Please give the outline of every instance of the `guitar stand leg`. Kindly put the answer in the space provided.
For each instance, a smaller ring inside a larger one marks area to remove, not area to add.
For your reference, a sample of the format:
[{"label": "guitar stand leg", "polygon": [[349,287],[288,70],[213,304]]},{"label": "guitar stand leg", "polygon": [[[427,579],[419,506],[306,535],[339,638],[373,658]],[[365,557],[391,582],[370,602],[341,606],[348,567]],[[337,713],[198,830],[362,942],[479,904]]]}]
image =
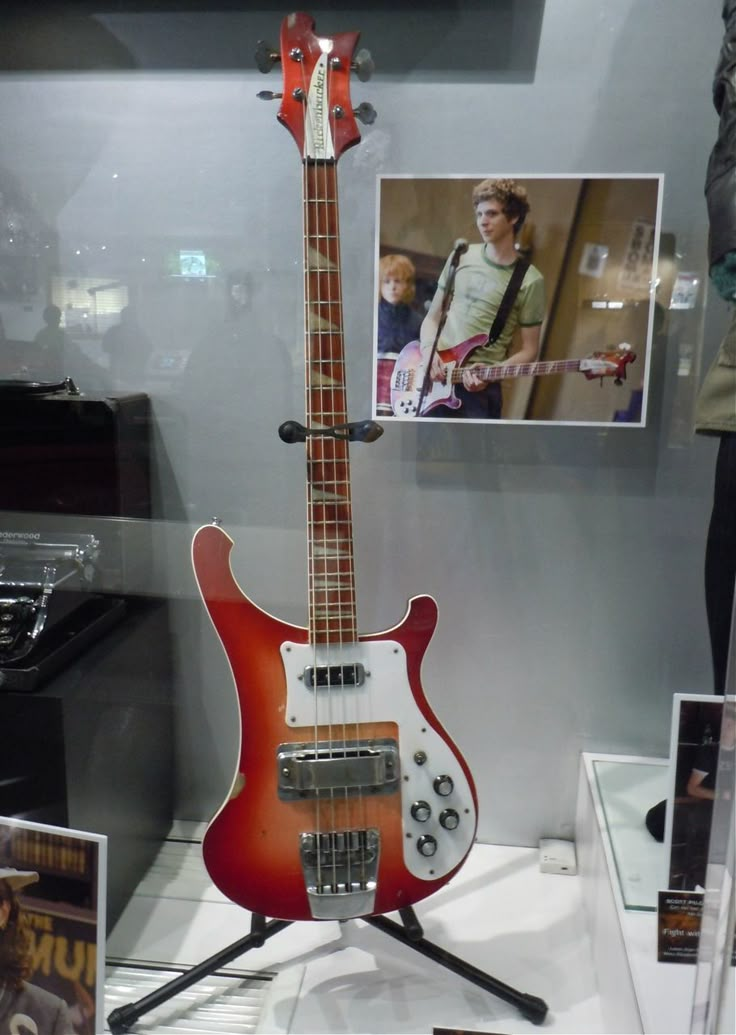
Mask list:
[{"label": "guitar stand leg", "polygon": [[[526,1019],[540,1025],[547,1014],[547,1004],[538,997],[517,991],[425,939],[421,925],[412,907],[399,909],[402,924],[398,924],[384,916],[364,917],[365,922],[501,999],[515,1006]],[[268,939],[291,925],[292,921],[278,920],[267,921],[263,915],[253,913],[250,934],[190,969],[141,999],[113,1010],[107,1019],[111,1035],[124,1035],[141,1016],[203,978],[210,975],[251,949],[263,946]]]},{"label": "guitar stand leg", "polygon": [[[422,935],[422,930],[410,906],[409,909],[399,911],[405,926],[398,924],[384,916],[373,916],[363,918],[367,923],[455,973],[518,1008],[524,1018],[535,1024],[541,1024],[545,1019],[548,1009],[547,1004],[540,998],[514,989],[428,941]],[[409,924],[405,920],[404,913],[410,914]]]},{"label": "guitar stand leg", "polygon": [[266,921],[265,917],[252,913],[251,933],[170,981],[157,990],[133,1003],[126,1004],[112,1011],[107,1020],[112,1035],[121,1035],[130,1031],[133,1024],[144,1014],[205,977],[215,972],[250,949],[261,947],[267,939],[289,926],[292,921],[278,920]]}]

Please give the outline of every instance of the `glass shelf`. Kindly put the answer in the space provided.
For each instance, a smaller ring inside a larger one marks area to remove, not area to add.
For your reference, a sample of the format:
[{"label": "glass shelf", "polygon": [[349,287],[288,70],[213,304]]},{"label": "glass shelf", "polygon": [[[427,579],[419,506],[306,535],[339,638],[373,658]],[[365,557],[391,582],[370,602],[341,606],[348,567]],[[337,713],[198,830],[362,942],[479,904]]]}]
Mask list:
[{"label": "glass shelf", "polygon": [[593,765],[598,790],[611,843],[622,898],[626,909],[640,911],[657,911],[657,892],[667,886],[665,845],[655,841],[645,826],[645,818],[649,809],[667,796],[668,768],[667,763],[622,761],[595,759]]}]

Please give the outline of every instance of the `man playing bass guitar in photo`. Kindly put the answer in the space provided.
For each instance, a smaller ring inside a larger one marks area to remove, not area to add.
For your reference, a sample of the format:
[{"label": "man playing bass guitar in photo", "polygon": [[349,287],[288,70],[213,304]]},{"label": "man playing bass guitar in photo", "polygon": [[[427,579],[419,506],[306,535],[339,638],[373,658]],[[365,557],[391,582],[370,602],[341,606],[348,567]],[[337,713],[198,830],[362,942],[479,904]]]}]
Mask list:
[{"label": "man playing bass guitar in photo", "polygon": [[[473,350],[462,363],[462,381],[454,387],[460,408],[441,405],[432,409],[431,416],[444,418],[499,419],[502,414],[501,380],[483,381],[476,371],[478,365],[523,364],[537,360],[545,305],[543,274],[522,258],[516,247],[517,237],[530,208],[525,188],[511,179],[486,179],[475,186],[471,197],[482,242],[468,245],[460,240],[445,265],[433,300],[421,327],[420,340],[423,365],[426,369],[431,357],[430,381],[443,381],[448,371],[439,353],[479,334],[489,335],[489,340]],[[448,287],[452,293],[444,324],[441,323]],[[520,346],[512,355],[511,350],[517,328]],[[432,352],[440,327],[441,331],[436,350]]]}]

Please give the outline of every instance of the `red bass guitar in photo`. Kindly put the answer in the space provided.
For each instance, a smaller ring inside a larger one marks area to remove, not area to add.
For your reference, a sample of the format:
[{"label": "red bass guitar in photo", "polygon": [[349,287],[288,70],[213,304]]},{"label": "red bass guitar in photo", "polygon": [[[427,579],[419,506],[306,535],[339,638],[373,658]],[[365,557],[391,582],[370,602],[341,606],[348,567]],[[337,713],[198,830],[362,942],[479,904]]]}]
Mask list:
[{"label": "red bass guitar in photo", "polygon": [[[445,378],[440,381],[430,381],[422,399],[425,370],[419,341],[409,342],[400,352],[390,377],[390,402],[394,415],[401,417],[427,416],[440,405],[457,410],[461,405],[453,386],[462,382],[464,363],[475,349],[487,343],[488,335],[480,334],[438,353],[446,368]],[[611,376],[618,385],[626,378],[626,366],[636,360],[636,354],[626,342],[615,347],[595,352],[583,358],[489,365],[479,364],[474,366],[482,380],[489,382],[525,376],[535,376],[581,372],[589,381]]]},{"label": "red bass guitar in photo", "polygon": [[339,919],[380,914],[412,905],[442,887],[462,865],[475,839],[478,802],[469,768],[427,701],[420,679],[421,663],[436,624],[437,608],[431,596],[413,597],[401,623],[380,633],[359,634],[357,625],[349,453],[349,432],[345,383],[336,165],[343,152],[360,141],[355,116],[373,113],[367,105],[354,112],[348,87],[352,68],[364,79],[367,61],[355,52],[359,33],[321,36],[308,14],[296,13],[283,20],[279,54],[260,49],[261,69],[281,59],[284,81],[279,117],[299,146],[303,171],[306,427],[289,422],[291,438],[306,441],[308,564],[308,628],[290,625],[266,613],[242,593],[230,569],[231,539],[216,523],[197,530],[192,547],[195,575],[206,607],[229,660],[237,692],[241,719],[239,752],[230,795],[208,827],[203,844],[204,862],[215,884],[226,896],[255,913],[285,920]]}]

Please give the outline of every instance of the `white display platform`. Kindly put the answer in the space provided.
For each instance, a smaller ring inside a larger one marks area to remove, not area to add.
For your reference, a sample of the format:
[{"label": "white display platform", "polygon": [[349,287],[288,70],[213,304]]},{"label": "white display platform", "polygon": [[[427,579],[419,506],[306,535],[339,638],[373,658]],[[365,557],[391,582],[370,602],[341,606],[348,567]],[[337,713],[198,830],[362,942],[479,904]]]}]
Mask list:
[{"label": "white display platform", "polygon": [[[593,1035],[604,1032],[580,892],[580,882],[573,876],[540,873],[538,849],[477,844],[454,881],[415,909],[427,939],[510,986],[545,999],[550,1011],[541,1028],[523,1019],[515,1007],[428,960],[361,921],[296,924],[234,961],[222,974],[244,979],[229,991],[238,1002],[259,1000],[258,1014],[236,1026],[225,1015],[226,997],[222,988],[208,980],[136,1021],[135,1032],[222,1032],[301,1033],[427,1033],[438,1027],[513,1035],[536,1032]],[[143,882],[108,939],[108,1012],[148,994],[159,977],[159,988],[169,978],[171,966],[189,967],[249,933],[250,915],[224,898],[207,877],[197,840],[202,830],[180,825]],[[142,986],[134,962],[161,967]],[[255,986],[249,969],[269,984]],[[217,1023],[211,1013],[216,1007],[221,1015]]]},{"label": "white display platform", "polygon": [[581,760],[576,829],[578,863],[606,1031],[660,1035],[689,1031],[696,972],[694,965],[657,962],[657,892],[666,888],[667,866],[664,847],[653,839],[644,825],[647,809],[666,797],[668,786],[668,762],[663,759],[584,753]]},{"label": "white display platform", "polygon": [[[217,978],[201,983],[144,1016],[135,1024],[135,1032],[241,1033],[358,1035],[382,1032],[427,1034],[434,1027],[512,1035],[536,1032],[668,1035],[689,1030],[696,966],[657,963],[656,895],[666,880],[665,850],[645,829],[645,812],[667,794],[668,764],[663,759],[585,754],[581,761],[576,832],[578,877],[540,873],[538,849],[477,844],[455,880],[416,909],[427,939],[518,990],[542,997],[550,1009],[542,1027],[524,1020],[513,1006],[429,961],[361,921],[295,924],[223,969]],[[107,1011],[137,1000],[168,981],[173,968],[187,969],[249,933],[250,915],[224,898],[209,880],[201,858],[202,824],[178,824],[108,939]]]}]

